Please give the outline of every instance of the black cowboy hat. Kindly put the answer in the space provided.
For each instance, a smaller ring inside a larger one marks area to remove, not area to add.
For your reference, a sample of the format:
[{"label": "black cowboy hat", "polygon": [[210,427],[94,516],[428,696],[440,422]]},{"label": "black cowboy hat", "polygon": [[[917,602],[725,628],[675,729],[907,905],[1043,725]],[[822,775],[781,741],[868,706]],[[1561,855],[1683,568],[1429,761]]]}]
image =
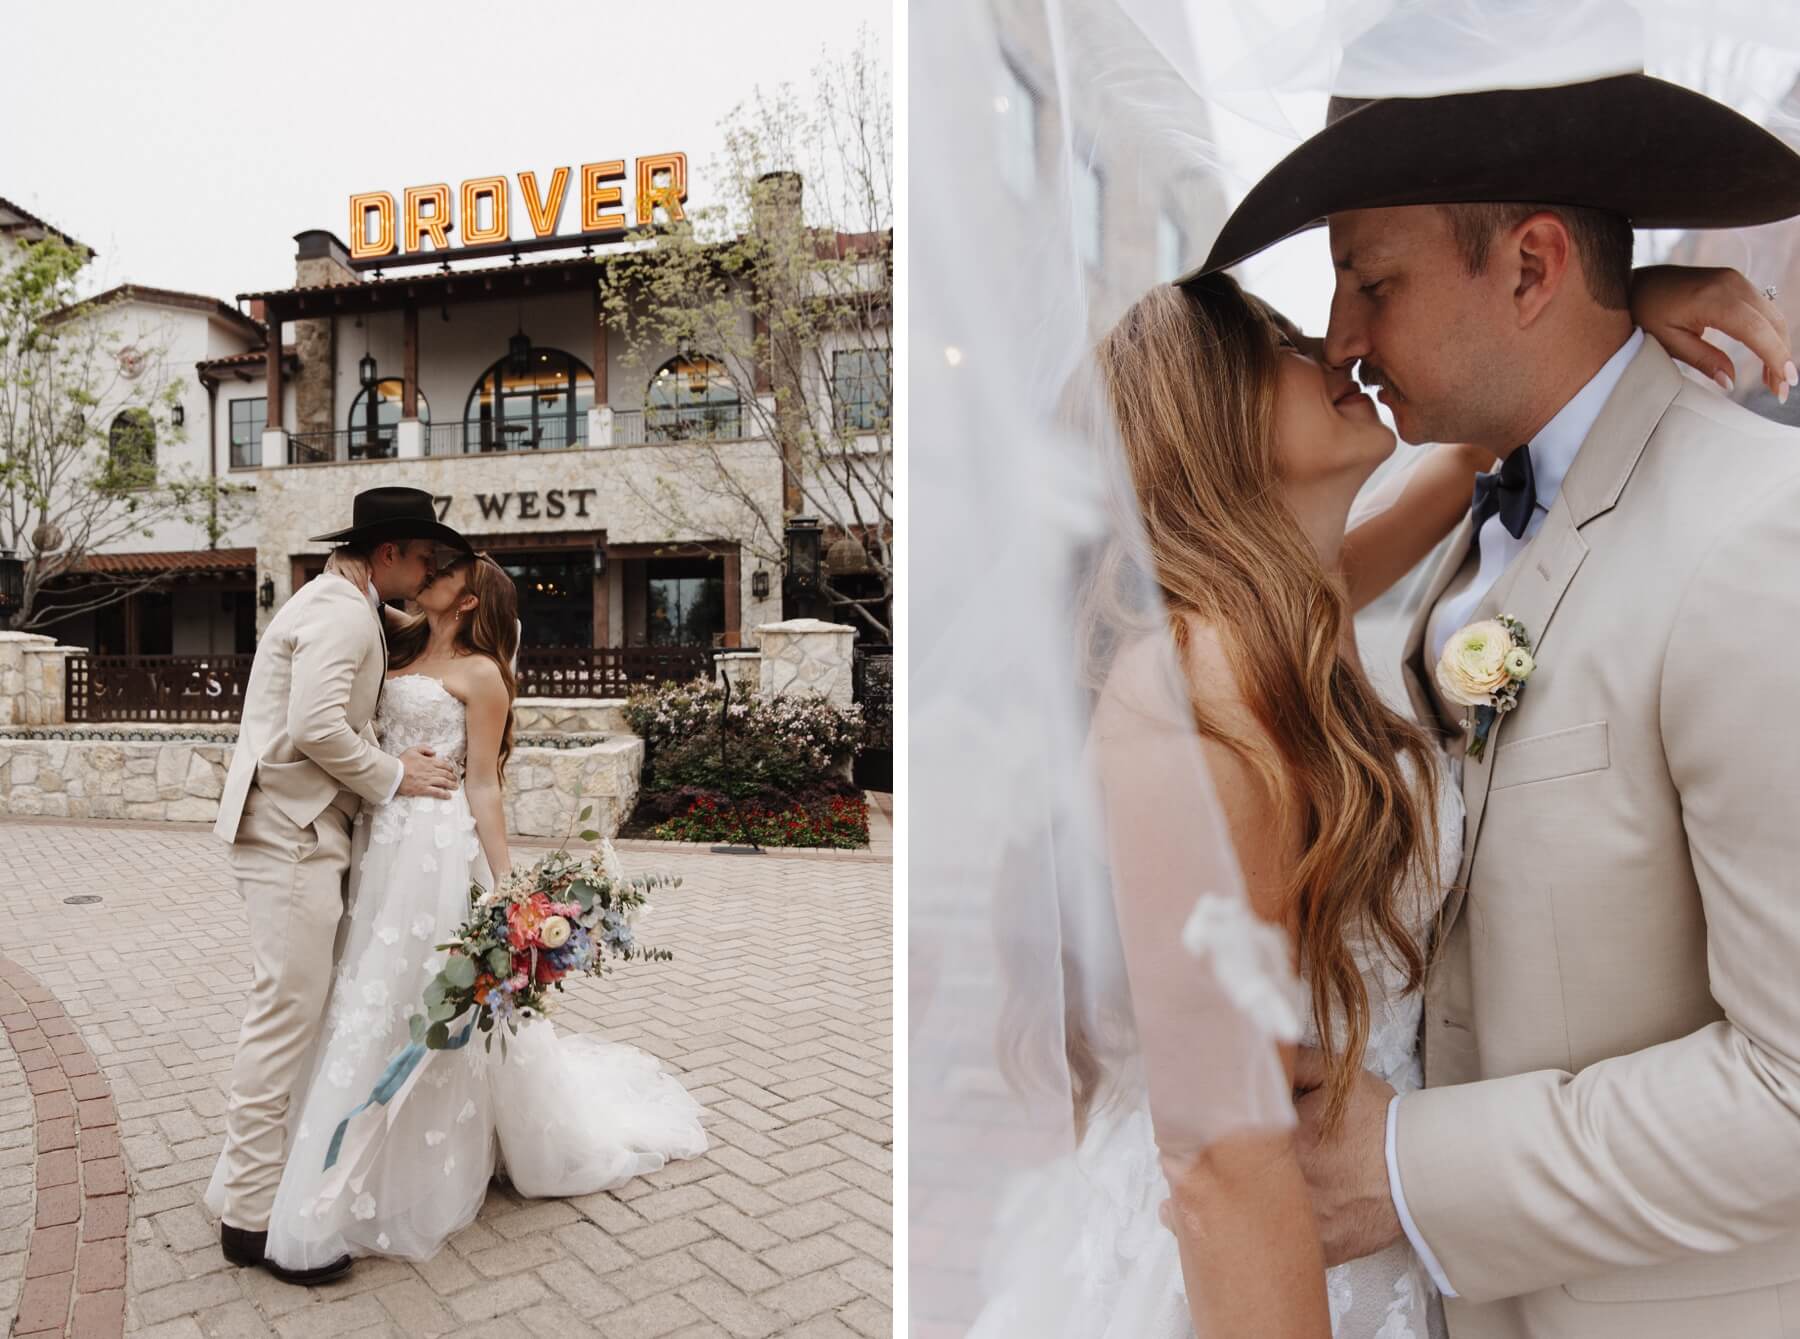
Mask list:
[{"label": "black cowboy hat", "polygon": [[1227,268],[1296,233],[1322,225],[1332,213],[1365,208],[1483,202],[1543,203],[1592,208],[1622,215],[1638,228],[1724,228],[1764,224],[1800,214],[1800,156],[1773,134],[1728,107],[1689,89],[1639,73],[1544,88],[1497,90],[1418,98],[1332,99],[1326,127],[1297,147],[1260,180],[1229,217],[1203,265],[1176,282],[1181,283]]},{"label": "black cowboy hat", "polygon": [[412,539],[429,539],[452,547],[464,554],[472,552],[471,545],[460,533],[439,521],[431,494],[419,489],[399,486],[382,486],[361,491],[354,499],[353,526],[331,533],[312,537],[313,542],[366,545]]}]

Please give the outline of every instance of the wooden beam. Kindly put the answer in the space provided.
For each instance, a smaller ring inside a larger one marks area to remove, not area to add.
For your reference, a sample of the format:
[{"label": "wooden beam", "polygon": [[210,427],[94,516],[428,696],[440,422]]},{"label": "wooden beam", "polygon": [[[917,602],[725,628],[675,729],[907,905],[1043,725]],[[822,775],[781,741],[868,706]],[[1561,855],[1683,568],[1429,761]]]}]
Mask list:
[{"label": "wooden beam", "polygon": [[609,405],[608,360],[608,332],[605,324],[602,300],[598,281],[592,289],[593,349],[592,369],[594,388],[594,406],[604,407]]},{"label": "wooden beam", "polygon": [[407,419],[417,419],[419,333],[418,310],[416,305],[410,303],[404,310],[403,326],[404,332],[403,373],[403,417]]},{"label": "wooden beam", "polygon": [[[277,317],[270,320],[265,366],[265,380],[267,401],[265,422],[267,427],[285,428],[282,403],[281,322]],[[286,462],[267,462],[273,464]]]},{"label": "wooden beam", "polygon": [[738,544],[733,544],[723,553],[724,618],[723,639],[724,645],[729,648],[741,647],[741,552]]},{"label": "wooden beam", "polygon": [[[595,576],[592,588],[592,646],[598,648],[610,645],[610,587],[612,579],[612,566],[609,561],[606,571]],[[604,535],[595,538],[594,550],[597,555],[603,555],[607,553]]]}]

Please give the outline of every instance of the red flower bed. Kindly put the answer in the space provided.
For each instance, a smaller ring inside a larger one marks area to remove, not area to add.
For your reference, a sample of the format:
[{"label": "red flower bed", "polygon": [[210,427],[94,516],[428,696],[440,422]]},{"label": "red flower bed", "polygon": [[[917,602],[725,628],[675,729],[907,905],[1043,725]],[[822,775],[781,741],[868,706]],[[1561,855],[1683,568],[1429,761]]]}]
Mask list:
[{"label": "red flower bed", "polygon": [[736,808],[707,796],[695,800],[685,813],[658,823],[650,834],[659,839],[696,842],[724,842],[768,846],[857,848],[869,845],[867,807],[862,797],[835,796],[812,804],[797,804],[780,811],[752,804]]}]

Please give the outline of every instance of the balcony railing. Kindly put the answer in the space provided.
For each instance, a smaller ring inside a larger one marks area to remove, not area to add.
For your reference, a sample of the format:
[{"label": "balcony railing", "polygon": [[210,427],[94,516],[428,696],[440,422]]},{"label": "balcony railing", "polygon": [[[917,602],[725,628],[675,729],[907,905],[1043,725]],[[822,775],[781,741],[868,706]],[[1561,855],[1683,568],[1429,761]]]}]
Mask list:
[{"label": "balcony railing", "polygon": [[710,674],[713,652],[705,648],[683,647],[530,649],[520,653],[517,672],[518,696],[523,697],[580,698],[611,698],[624,696],[634,687],[653,682],[682,681]]},{"label": "balcony railing", "polygon": [[72,723],[117,722],[228,722],[240,719],[243,692],[251,670],[253,655],[169,656],[130,656],[70,654],[65,661],[65,719]]},{"label": "balcony railing", "polygon": [[287,463],[291,465],[341,462],[358,460],[394,458],[398,455],[395,426],[389,425],[371,430],[364,428],[333,431],[294,433],[289,436]]},{"label": "balcony railing", "polygon": [[589,445],[588,416],[583,412],[575,416],[572,435],[567,417],[538,420],[468,420],[429,425],[426,434],[426,455],[443,456],[561,449]]},{"label": "balcony railing", "polygon": [[670,443],[698,440],[725,441],[741,440],[745,436],[743,407],[739,404],[669,409],[652,409],[645,411],[615,411],[613,417],[613,439],[615,445],[632,445]]}]

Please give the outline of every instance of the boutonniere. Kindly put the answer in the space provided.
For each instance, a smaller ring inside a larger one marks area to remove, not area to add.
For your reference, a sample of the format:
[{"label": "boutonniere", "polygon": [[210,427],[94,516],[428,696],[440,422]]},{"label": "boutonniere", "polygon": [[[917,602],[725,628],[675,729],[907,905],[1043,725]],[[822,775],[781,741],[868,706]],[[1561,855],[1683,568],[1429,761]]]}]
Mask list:
[{"label": "boutonniere", "polygon": [[1500,615],[1496,619],[1479,621],[1465,627],[1449,638],[1436,669],[1436,682],[1447,699],[1475,709],[1473,734],[1467,756],[1480,759],[1491,731],[1500,716],[1516,708],[1520,694],[1536,667],[1529,637],[1522,623],[1508,615]]}]

